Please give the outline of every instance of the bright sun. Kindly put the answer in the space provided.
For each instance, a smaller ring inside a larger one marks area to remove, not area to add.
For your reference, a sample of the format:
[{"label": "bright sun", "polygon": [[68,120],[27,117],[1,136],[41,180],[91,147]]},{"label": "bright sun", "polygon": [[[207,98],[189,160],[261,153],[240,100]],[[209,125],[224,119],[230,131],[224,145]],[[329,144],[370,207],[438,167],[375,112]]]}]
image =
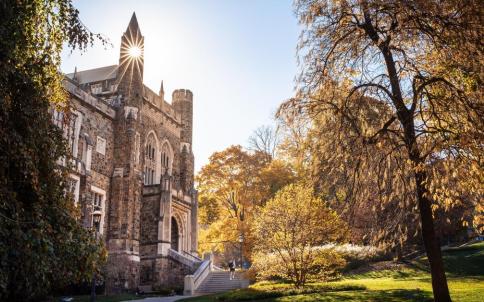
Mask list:
[{"label": "bright sun", "polygon": [[141,48],[140,48],[137,46],[132,46],[131,48],[130,46],[128,53],[129,51],[129,56],[132,57],[136,58],[141,56],[142,52]]}]

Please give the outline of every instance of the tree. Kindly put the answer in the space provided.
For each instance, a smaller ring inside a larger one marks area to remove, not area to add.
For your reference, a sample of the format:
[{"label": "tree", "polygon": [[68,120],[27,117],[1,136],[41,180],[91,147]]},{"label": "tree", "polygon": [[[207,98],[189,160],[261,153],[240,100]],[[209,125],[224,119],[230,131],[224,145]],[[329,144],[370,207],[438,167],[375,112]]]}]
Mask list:
[{"label": "tree", "polygon": [[67,170],[57,164],[59,159],[68,157],[67,148],[60,129],[53,125],[49,111],[51,106],[66,107],[66,97],[62,85],[62,76],[59,72],[61,51],[64,43],[73,48],[85,49],[96,37],[83,26],[78,17],[78,12],[69,1],[56,0],[48,1],[12,1],[0,2],[0,31],[2,35],[0,42],[0,301],[24,301],[37,300],[55,288],[90,278],[105,256],[100,246],[95,242],[90,232],[82,228],[76,219],[78,215],[72,199],[67,195]]},{"label": "tree", "polygon": [[[332,252],[320,248],[323,244],[338,242],[345,239],[347,227],[334,211],[330,210],[322,199],[314,196],[311,188],[301,184],[289,184],[278,192],[260,211],[255,219],[256,249],[265,260],[273,259],[272,263],[277,270],[282,266],[280,273],[292,280],[296,287],[303,286],[309,277],[315,277],[324,276],[328,268],[334,269],[330,263],[342,265],[342,259]],[[270,268],[265,269],[272,273]]]},{"label": "tree", "polygon": [[238,146],[231,146],[225,150],[213,153],[208,164],[203,167],[196,178],[200,197],[199,210],[201,218],[206,217],[211,219],[202,222],[200,241],[200,248],[202,252],[209,251],[228,252],[229,249],[235,249],[240,235],[245,232],[245,239],[246,251],[250,251],[251,241],[250,234],[247,230],[255,205],[263,199],[258,175],[267,162],[267,155],[260,152],[250,154]]},{"label": "tree", "polygon": [[222,151],[216,152],[211,156],[208,164],[204,166],[196,177],[199,191],[199,220],[201,227],[200,241],[199,245],[201,252],[209,251],[227,252],[231,249],[240,250],[237,247],[240,235],[244,235],[244,259],[251,259],[253,238],[250,226],[257,208],[262,205],[273,196],[278,190],[295,179],[292,170],[283,162],[276,160],[269,160],[266,153],[257,151],[249,153],[240,146],[232,146]]},{"label": "tree", "polygon": [[[401,150],[392,151],[392,145],[384,145],[366,144],[362,142],[358,134],[354,132],[352,128],[341,124],[340,120],[334,118],[332,113],[328,112],[313,116],[312,124],[308,132],[304,149],[310,154],[308,162],[311,168],[311,176],[316,192],[323,195],[332,208],[349,224],[352,241],[375,245],[380,247],[400,258],[404,250],[414,242],[414,238],[419,234],[417,217],[413,202],[414,198],[410,173],[410,169],[406,169],[405,156]],[[391,115],[386,107],[372,99],[365,98],[347,105],[348,111],[366,117],[363,121],[354,121],[359,127],[369,133],[373,133],[379,130],[381,120]],[[393,177],[398,174],[404,177]]]},{"label": "tree", "polygon": [[277,113],[277,120],[280,136],[280,141],[277,152],[279,159],[292,166],[298,176],[303,179],[307,179],[310,173],[309,172],[310,166],[308,165],[309,161],[309,154],[307,146],[307,138],[308,132],[311,127],[311,120],[301,115],[283,114]]},{"label": "tree", "polygon": [[[480,96],[482,45],[480,36],[482,32],[482,2],[473,0],[455,1],[342,1],[298,0],[295,6],[300,22],[305,28],[301,36],[299,50],[304,62],[297,97],[284,105],[300,109],[310,114],[319,113],[326,115],[326,120],[336,119],[340,128],[332,140],[337,144],[350,138],[360,146],[359,153],[354,160],[364,165],[371,154],[372,146],[383,147],[398,163],[400,173],[392,176],[403,179],[400,183],[406,190],[411,189],[415,195],[420,217],[423,240],[430,264],[434,297],[436,301],[451,301],[446,280],[439,243],[435,234],[432,212],[432,204],[442,203],[458,194],[454,194],[448,180],[442,178],[436,166],[436,162],[442,162],[448,171],[463,166],[461,178],[473,180],[466,188],[475,191],[482,198],[482,187],[478,186],[482,174],[483,104]],[[365,112],[378,112],[380,107],[385,107],[377,132],[366,126],[367,116]],[[351,177],[374,177],[378,174],[360,175],[357,163]],[[404,186],[407,175],[411,175],[412,187]],[[475,57],[477,62],[469,63],[467,58]],[[373,110],[360,111],[361,105]],[[383,171],[392,171],[382,166]]]},{"label": "tree", "polygon": [[268,155],[271,159],[275,158],[278,144],[279,144],[279,129],[271,126],[265,125],[257,128],[249,138],[249,149],[255,151],[262,152]]}]

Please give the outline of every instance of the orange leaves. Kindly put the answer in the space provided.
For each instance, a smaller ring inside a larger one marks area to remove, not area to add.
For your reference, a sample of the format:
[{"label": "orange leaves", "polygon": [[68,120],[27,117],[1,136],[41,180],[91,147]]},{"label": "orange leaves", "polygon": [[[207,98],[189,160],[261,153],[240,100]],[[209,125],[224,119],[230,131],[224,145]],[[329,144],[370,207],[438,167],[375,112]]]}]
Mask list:
[{"label": "orange leaves", "polygon": [[252,242],[251,225],[258,206],[262,205],[269,199],[282,187],[293,180],[293,173],[284,162],[276,160],[268,161],[267,155],[262,152],[248,152],[240,146],[232,146],[222,151],[217,152],[212,155],[208,164],[204,166],[197,176],[199,195],[199,220],[202,227],[200,239],[200,248],[207,250],[217,250],[223,252],[226,246],[237,244],[239,235],[243,232],[245,239],[245,252],[250,255]]}]

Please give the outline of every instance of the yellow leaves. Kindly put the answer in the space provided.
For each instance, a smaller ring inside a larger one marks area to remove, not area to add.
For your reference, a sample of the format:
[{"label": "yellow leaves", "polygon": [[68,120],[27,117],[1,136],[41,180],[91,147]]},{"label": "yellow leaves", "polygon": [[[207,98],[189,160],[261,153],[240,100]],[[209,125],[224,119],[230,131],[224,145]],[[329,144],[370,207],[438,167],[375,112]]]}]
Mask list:
[{"label": "yellow leaves", "polygon": [[312,189],[306,186],[299,184],[290,184],[278,192],[274,198],[269,201],[261,210],[256,219],[254,228],[258,239],[256,243],[259,250],[264,251],[269,251],[275,248],[281,248],[285,250],[307,246],[317,246],[324,242],[340,240],[344,238],[346,233],[346,226],[332,210],[328,209],[320,198],[314,197]]},{"label": "yellow leaves", "polygon": [[258,206],[263,204],[274,195],[276,191],[294,179],[293,172],[284,162],[277,160],[268,162],[265,154],[259,153],[249,153],[240,146],[232,146],[222,151],[217,152],[212,155],[208,164],[204,166],[197,176],[199,195],[199,221],[202,227],[200,238],[200,250],[205,251],[215,251],[224,252],[226,248],[238,243],[238,237],[243,232],[246,239],[244,243],[245,253],[250,254],[252,247],[252,235],[251,224]]}]

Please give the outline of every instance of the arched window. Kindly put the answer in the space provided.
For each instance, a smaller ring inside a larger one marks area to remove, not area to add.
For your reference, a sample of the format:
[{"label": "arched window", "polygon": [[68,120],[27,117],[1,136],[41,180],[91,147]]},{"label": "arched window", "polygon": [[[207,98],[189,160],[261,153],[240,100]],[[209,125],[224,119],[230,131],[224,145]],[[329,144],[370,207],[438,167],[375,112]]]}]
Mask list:
[{"label": "arched window", "polygon": [[162,172],[164,173],[168,172],[168,174],[171,174],[172,169],[173,155],[172,149],[168,141],[165,141],[162,146],[161,153],[161,160]]},{"label": "arched window", "polygon": [[156,137],[152,131],[148,136],[146,142],[145,162],[144,177],[144,184],[147,185],[157,184],[159,180],[157,176],[160,174],[157,174],[159,170],[157,168],[158,164],[156,159],[156,155],[158,148],[158,143]]}]

